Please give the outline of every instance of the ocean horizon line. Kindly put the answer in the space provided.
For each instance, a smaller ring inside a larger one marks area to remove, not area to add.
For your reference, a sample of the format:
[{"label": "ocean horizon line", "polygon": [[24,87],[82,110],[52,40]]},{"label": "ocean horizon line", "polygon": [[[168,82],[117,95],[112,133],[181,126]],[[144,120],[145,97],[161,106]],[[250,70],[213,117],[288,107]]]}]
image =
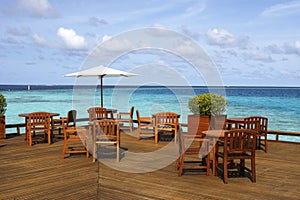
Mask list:
[{"label": "ocean horizon line", "polygon": [[[229,86],[230,85],[223,86],[219,86],[215,85],[215,86],[194,85],[190,86],[174,85],[165,85],[167,86],[159,85],[141,85],[143,86],[135,85],[116,85],[106,84],[108,85],[103,85],[103,88],[116,88],[114,87],[123,88],[133,88],[137,87],[142,88],[167,88],[165,87],[174,88],[185,88],[189,87],[198,88],[234,88],[271,88],[269,89],[275,88],[273,89],[279,88],[283,89],[284,88],[299,88],[300,90],[300,86],[256,86],[258,85],[252,86],[246,86],[248,85],[240,86],[235,85]],[[50,89],[72,89],[75,87],[82,87],[84,88],[95,87],[95,85],[81,85],[61,84],[0,84],[0,91],[4,91],[23,90],[38,90],[45,89],[43,90]],[[101,87],[98,84],[97,87]]]}]

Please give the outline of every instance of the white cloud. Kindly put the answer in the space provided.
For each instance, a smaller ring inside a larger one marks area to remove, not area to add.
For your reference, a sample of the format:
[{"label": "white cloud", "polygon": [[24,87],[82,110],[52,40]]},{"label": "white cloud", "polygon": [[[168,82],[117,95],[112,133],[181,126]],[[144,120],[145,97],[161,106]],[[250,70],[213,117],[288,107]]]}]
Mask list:
[{"label": "white cloud", "polygon": [[206,33],[209,42],[211,45],[215,45],[219,46],[223,48],[234,47],[244,48],[247,46],[249,38],[244,36],[245,37],[237,37],[232,34],[226,30],[224,29],[219,29],[216,28],[208,30],[207,35]]},{"label": "white cloud", "polygon": [[60,27],[57,32],[57,34],[64,42],[67,48],[72,49],[82,49],[86,48],[87,44],[86,46],[85,38],[82,36],[77,35],[75,31],[72,29],[66,29],[62,27]]},{"label": "white cloud", "polygon": [[105,25],[109,23],[106,21],[107,20],[96,18],[98,17],[90,17],[89,20],[89,24],[96,27],[101,25]]},{"label": "white cloud", "polygon": [[282,54],[283,52],[283,51],[279,46],[275,44],[270,44],[272,45],[269,45],[266,47],[265,48],[266,51],[271,53],[278,54]]},{"label": "white cloud", "polygon": [[165,28],[162,24],[158,23],[155,23],[151,26],[155,28],[160,28],[165,29]]},{"label": "white cloud", "polygon": [[206,6],[206,1],[204,0],[200,1],[196,1],[196,3],[192,5],[185,10],[185,15],[191,17],[189,16],[194,16],[204,11],[202,10],[205,10]]},{"label": "white cloud", "polygon": [[104,42],[112,38],[111,36],[105,35],[104,35],[102,39],[102,42]]},{"label": "white cloud", "polygon": [[295,14],[297,13],[300,14],[300,1],[290,1],[292,2],[288,2],[274,5],[265,9],[262,13],[261,15],[264,16],[270,17],[283,16]]},{"label": "white cloud", "polygon": [[195,48],[195,46],[189,41],[188,41],[184,42],[184,43],[177,46],[176,47],[176,52],[177,52],[184,55],[196,55],[197,51]]},{"label": "white cloud", "polygon": [[44,46],[48,46],[47,41],[43,38],[37,34],[33,34],[32,37],[32,38],[36,44],[37,43],[39,45]]},{"label": "white cloud", "polygon": [[300,55],[300,41],[296,41],[294,42],[286,43],[283,47],[286,54],[293,54]]},{"label": "white cloud", "polygon": [[102,47],[110,51],[125,51],[133,48],[133,45],[130,40],[126,39],[122,39],[116,38],[109,36],[105,35],[103,38],[103,44],[105,45]]},{"label": "white cloud", "polygon": [[19,5],[19,8],[27,12],[32,16],[42,17],[46,17],[55,15],[55,12],[52,6],[48,1],[49,0],[20,0],[18,1]]},{"label": "white cloud", "polygon": [[261,52],[254,51],[252,52],[248,52],[244,54],[244,57],[248,60],[254,61],[253,60],[269,63],[272,62],[274,62],[273,58],[269,55]]},{"label": "white cloud", "polygon": [[31,34],[31,29],[28,27],[11,27],[13,28],[9,28],[7,29],[7,33],[8,33],[15,36],[27,36]]},{"label": "white cloud", "polygon": [[200,34],[196,32],[192,32],[186,25],[183,25],[179,28],[181,28],[183,33],[196,40],[198,40],[200,36]]}]

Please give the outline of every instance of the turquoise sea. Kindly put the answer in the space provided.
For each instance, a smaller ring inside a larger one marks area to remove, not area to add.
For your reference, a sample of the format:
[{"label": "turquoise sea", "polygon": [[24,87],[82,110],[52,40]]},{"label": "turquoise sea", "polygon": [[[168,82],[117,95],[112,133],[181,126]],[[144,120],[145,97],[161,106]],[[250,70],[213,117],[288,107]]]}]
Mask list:
[{"label": "turquoise sea", "polygon": [[[227,87],[223,88],[191,87],[173,87],[154,86],[132,87],[120,87],[106,86],[104,89],[104,107],[113,108],[119,111],[128,111],[131,105],[140,111],[142,116],[149,116],[155,112],[164,111],[172,111],[181,115],[180,119],[182,123],[187,123],[187,115],[191,113],[188,108],[188,100],[195,95],[203,93],[212,92],[221,94],[225,96],[228,103],[226,114],[230,117],[243,117],[257,115],[268,117],[269,121],[269,129],[291,131],[300,131],[300,88],[296,87]],[[99,88],[86,86],[84,87],[62,86],[40,86],[36,85],[28,87],[27,85],[0,85],[0,92],[6,97],[8,105],[6,115],[6,123],[20,123],[24,122],[24,118],[18,116],[18,114],[36,111],[47,111],[60,113],[61,116],[65,116],[70,109],[74,109],[78,110],[78,117],[83,118],[88,117],[87,109],[92,106],[99,105],[99,101],[100,95]],[[282,139],[300,142],[300,138],[284,137]],[[7,129],[8,134],[15,131]]]}]

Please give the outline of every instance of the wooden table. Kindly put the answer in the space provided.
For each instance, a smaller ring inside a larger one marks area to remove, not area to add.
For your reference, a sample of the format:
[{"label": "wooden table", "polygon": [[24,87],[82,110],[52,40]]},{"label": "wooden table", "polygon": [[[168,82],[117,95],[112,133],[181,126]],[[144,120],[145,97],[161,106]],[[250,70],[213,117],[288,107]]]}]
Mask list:
[{"label": "wooden table", "polygon": [[226,130],[207,130],[209,131],[205,131],[201,132],[205,135],[205,139],[206,138],[212,139],[213,143],[213,168],[212,166],[213,175],[216,176],[216,166],[217,162],[216,158],[217,150],[217,140],[220,138],[224,138],[224,133],[228,131]]},{"label": "wooden table", "polygon": [[240,128],[240,126],[244,124],[244,118],[228,118],[227,117],[226,122],[228,126],[228,128],[227,126],[228,130],[230,130],[236,128]]}]

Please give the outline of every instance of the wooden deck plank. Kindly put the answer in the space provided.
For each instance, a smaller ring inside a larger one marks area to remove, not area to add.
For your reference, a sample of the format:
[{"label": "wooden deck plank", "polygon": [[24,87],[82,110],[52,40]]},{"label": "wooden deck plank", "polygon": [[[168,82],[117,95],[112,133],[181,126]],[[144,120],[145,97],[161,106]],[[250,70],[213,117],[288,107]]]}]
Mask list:
[{"label": "wooden deck plank", "polygon": [[[226,186],[218,176],[207,176],[203,173],[187,173],[178,178],[174,162],[160,170],[144,173],[131,173],[115,170],[99,162],[93,163],[91,157],[87,159],[84,154],[74,155],[65,159],[61,159],[63,141],[57,141],[50,145],[41,143],[30,147],[25,143],[23,135],[0,141],[0,199],[122,199],[294,199],[300,196],[299,186],[300,182],[300,160],[298,153],[300,145],[296,144],[277,143],[269,142],[269,154],[258,150],[256,159],[257,171],[257,183],[252,183],[248,178],[231,178]],[[122,134],[121,146],[132,152],[149,152],[162,148],[167,142],[154,143],[151,139],[137,141],[132,137]],[[123,163],[127,158],[125,153]]]}]

